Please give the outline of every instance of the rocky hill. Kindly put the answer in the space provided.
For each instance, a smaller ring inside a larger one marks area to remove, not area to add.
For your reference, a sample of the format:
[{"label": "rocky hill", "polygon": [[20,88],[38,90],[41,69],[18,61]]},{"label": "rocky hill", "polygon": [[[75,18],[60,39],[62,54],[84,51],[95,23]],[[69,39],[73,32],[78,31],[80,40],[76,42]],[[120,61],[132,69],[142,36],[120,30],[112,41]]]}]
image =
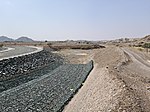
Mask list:
[{"label": "rocky hill", "polygon": [[32,42],[35,41],[30,38],[26,37],[25,37],[21,37],[17,39],[14,41],[21,42]]},{"label": "rocky hill", "polygon": [[8,42],[12,41],[19,42],[31,42],[35,41],[30,38],[26,37],[21,37],[17,39],[16,40],[5,36],[0,36],[0,42]]},{"label": "rocky hill", "polygon": [[14,40],[5,36],[0,36],[0,42],[13,41],[14,41]]}]

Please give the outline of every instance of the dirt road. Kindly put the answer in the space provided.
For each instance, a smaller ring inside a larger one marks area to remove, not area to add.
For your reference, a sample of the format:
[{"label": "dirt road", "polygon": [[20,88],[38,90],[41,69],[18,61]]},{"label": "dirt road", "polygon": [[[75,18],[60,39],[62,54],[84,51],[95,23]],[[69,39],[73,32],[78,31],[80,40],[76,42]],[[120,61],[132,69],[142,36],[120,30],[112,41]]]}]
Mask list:
[{"label": "dirt road", "polygon": [[141,55],[129,49],[125,48],[121,49],[127,54],[128,54],[132,61],[132,63],[129,63],[131,64],[127,66],[132,67],[132,70],[136,72],[136,73],[140,73],[140,76],[142,73],[142,77],[145,77],[150,78],[150,63],[148,59],[145,59],[141,56],[139,56]]},{"label": "dirt road", "polygon": [[[61,52],[61,53],[66,55],[65,56],[70,62],[81,63],[89,59],[93,59],[95,64],[93,71],[91,73],[83,85],[83,86],[79,91],[73,98],[66,107],[65,106],[64,112],[149,112],[150,110],[150,72],[149,63],[150,57],[134,49],[128,48],[120,48],[109,46],[108,48],[102,49],[86,51],[78,50],[69,50]],[[85,54],[86,52],[86,55],[85,55],[80,56],[76,54]]]},{"label": "dirt road", "polygon": [[123,66],[121,67],[121,71],[120,75],[125,82],[128,87],[128,88],[132,89],[132,90],[136,95],[140,103],[142,110],[142,111],[146,112],[150,112],[150,65],[149,60],[150,56],[147,54],[145,54],[132,48],[124,48],[121,50],[123,50],[128,58],[129,62]]},{"label": "dirt road", "polygon": [[8,48],[8,49],[1,51],[0,52],[0,60],[11,58],[20,56],[34,53],[38,52],[44,49],[40,47],[30,46],[11,46],[9,47]]}]

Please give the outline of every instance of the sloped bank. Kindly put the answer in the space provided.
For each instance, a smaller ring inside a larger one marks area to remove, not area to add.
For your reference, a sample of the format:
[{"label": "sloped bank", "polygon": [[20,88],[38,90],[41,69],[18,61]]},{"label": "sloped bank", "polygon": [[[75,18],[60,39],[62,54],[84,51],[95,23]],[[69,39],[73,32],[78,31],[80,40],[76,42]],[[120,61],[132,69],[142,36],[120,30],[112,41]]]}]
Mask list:
[{"label": "sloped bank", "polygon": [[35,79],[19,86],[0,93],[0,111],[5,112],[28,112],[26,111],[53,112],[62,111],[63,108],[66,104],[82,85],[82,84],[86,79],[88,75],[93,68],[93,61],[91,61],[87,64],[65,64],[57,68],[53,71],[42,76],[38,79]]},{"label": "sloped bank", "polygon": [[7,59],[1,60],[0,63],[0,92],[6,91],[7,90],[20,85],[27,82],[32,80],[38,78],[43,75],[50,72],[64,63],[64,59],[57,55],[47,51],[41,51],[36,53],[23,56]]}]

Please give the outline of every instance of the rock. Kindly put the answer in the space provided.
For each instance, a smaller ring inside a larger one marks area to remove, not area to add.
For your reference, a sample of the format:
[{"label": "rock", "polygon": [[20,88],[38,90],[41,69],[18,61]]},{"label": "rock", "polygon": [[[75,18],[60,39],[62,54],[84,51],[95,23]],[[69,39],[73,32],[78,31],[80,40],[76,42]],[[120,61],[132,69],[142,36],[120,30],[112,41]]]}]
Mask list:
[{"label": "rock", "polygon": [[122,86],[123,88],[127,86],[125,85]]},{"label": "rock", "polygon": [[[42,112],[55,112],[62,111],[63,108],[70,99],[74,96],[76,90],[77,91],[81,86],[81,85],[85,80],[89,74],[93,67],[92,63],[87,63],[89,64],[65,64],[57,68],[52,72],[50,72],[37,79],[34,80],[27,83],[22,84],[16,88],[15,87],[7,91],[0,95],[0,111],[2,112],[6,112],[10,111],[11,112],[16,112],[17,110],[15,109],[19,109],[18,111],[33,112],[39,111]],[[8,108],[7,110],[5,109]]]},{"label": "rock", "polygon": [[[0,83],[0,92],[4,91],[11,88],[15,87],[19,85],[27,82],[34,79],[39,77],[43,75],[48,72],[52,71],[53,70],[64,63],[64,60],[60,56],[47,51],[44,51],[44,50],[37,53],[27,55],[23,56],[15,57],[16,58],[5,59],[0,61],[0,82],[4,83],[3,84],[3,87]],[[41,71],[40,72],[40,73],[37,72]],[[31,75],[31,76],[28,75],[32,74]],[[20,78],[17,78],[18,77]]]},{"label": "rock", "polygon": [[28,73],[32,70],[32,71],[48,65],[49,64],[54,62],[58,62],[63,63],[63,59],[59,56],[43,50],[44,51],[41,51],[37,53],[27,55],[23,56],[15,57],[16,58],[5,59],[0,61],[0,70],[1,68],[0,75],[0,81],[7,80],[5,79],[10,79],[13,75],[13,77],[18,74],[20,75]]},{"label": "rock", "polygon": [[117,67],[114,67],[114,69],[117,69]]}]

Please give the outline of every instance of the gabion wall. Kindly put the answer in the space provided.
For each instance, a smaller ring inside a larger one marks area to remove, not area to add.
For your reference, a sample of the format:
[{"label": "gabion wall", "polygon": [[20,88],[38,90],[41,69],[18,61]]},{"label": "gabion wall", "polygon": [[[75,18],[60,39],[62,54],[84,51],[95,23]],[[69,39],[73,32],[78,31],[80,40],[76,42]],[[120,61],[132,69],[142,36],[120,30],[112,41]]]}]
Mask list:
[{"label": "gabion wall", "polygon": [[91,61],[87,64],[65,64],[61,66],[60,66],[51,72],[44,75],[37,79],[28,82],[16,87],[0,93],[0,111],[3,112],[55,112],[62,111],[63,108],[67,103],[73,96],[82,85],[82,84],[85,80],[93,68],[93,61]]}]

